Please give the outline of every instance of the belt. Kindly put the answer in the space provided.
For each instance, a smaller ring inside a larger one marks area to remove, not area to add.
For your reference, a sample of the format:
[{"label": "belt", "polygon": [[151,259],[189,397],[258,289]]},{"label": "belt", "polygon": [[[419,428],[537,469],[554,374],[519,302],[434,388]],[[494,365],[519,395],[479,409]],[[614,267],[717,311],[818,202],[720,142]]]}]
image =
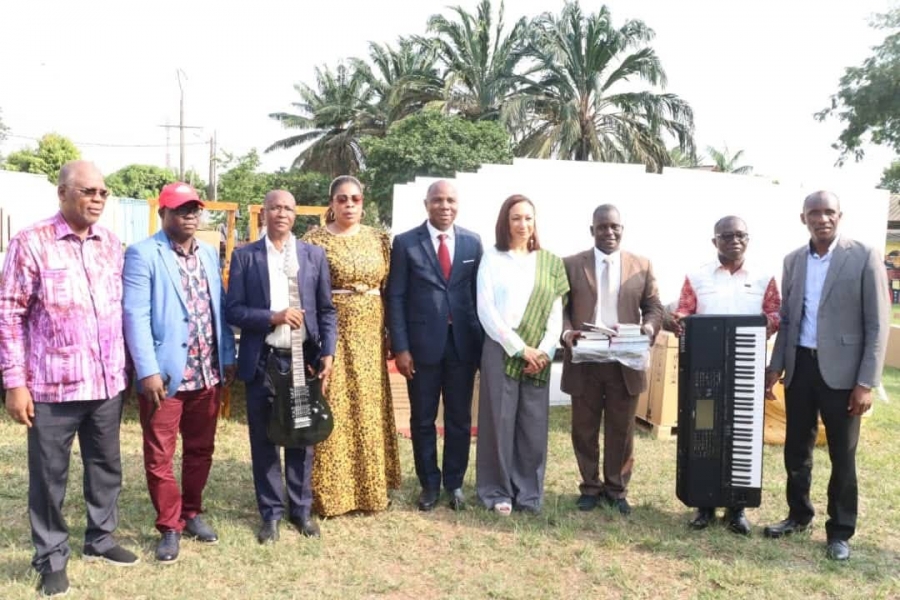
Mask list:
[{"label": "belt", "polygon": [[292,355],[292,351],[289,349],[278,348],[265,344],[264,347],[266,349],[270,352],[278,356],[290,358]]},{"label": "belt", "polygon": [[817,355],[818,353],[816,348],[811,348],[800,346],[798,346],[797,349],[798,351],[802,351],[810,355],[812,358],[817,359]]},{"label": "belt", "polygon": [[378,296],[381,293],[379,288],[372,288],[370,289],[362,289],[358,290],[354,289],[332,289],[332,294],[359,294],[374,295]]}]

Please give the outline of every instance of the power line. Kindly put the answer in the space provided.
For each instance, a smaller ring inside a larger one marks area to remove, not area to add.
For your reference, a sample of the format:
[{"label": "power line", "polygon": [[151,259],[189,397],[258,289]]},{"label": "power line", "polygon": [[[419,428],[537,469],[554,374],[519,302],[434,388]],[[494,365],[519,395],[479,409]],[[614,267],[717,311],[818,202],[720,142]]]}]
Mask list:
[{"label": "power line", "polygon": [[[72,141],[76,146],[87,147],[131,148],[162,148],[167,147],[167,144],[123,144],[96,142],[88,142]],[[7,134],[8,138],[20,139],[39,142],[41,138],[14,134]],[[186,142],[185,146],[206,146],[209,142]]]}]

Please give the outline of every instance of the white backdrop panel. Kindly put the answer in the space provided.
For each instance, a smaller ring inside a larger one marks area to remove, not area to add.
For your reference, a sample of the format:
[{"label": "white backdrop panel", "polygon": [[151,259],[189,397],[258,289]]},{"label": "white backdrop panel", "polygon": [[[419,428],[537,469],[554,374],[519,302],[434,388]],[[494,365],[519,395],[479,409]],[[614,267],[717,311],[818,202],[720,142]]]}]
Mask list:
[{"label": "white backdrop panel", "polygon": [[[613,203],[620,209],[625,226],[622,247],[652,259],[664,304],[676,300],[685,273],[716,257],[710,241],[715,220],[732,213],[746,220],[751,236],[747,259],[779,278],[783,256],[808,241],[808,233],[800,221],[803,197],[820,187],[795,183],[776,184],[764,178],[668,168],[662,175],[645,173],[642,165],[518,159],[511,165],[485,165],[476,173],[462,173],[452,180],[459,194],[458,224],[478,232],[486,246],[494,243],[494,230],[500,205],[507,196],[520,192],[533,200],[537,209],[537,227],[543,246],[563,257],[589,248],[594,244],[589,232],[593,210],[598,204]],[[854,187],[845,182],[830,180],[827,188],[840,195],[843,214],[841,233],[881,249],[885,244],[888,191]],[[427,188],[436,178],[417,178],[414,182],[394,187],[393,232],[402,232],[420,224],[426,217],[423,201]]]}]

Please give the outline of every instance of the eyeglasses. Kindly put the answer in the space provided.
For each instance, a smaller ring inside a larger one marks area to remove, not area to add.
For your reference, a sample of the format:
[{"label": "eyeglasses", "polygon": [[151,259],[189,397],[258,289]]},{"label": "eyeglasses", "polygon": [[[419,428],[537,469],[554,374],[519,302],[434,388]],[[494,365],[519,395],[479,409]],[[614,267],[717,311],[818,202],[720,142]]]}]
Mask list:
[{"label": "eyeglasses", "polygon": [[66,186],[76,191],[80,194],[85,197],[92,198],[99,195],[103,199],[107,199],[110,193],[108,189],[92,187],[90,188],[82,188],[78,187]]},{"label": "eyeglasses", "polygon": [[193,216],[198,215],[202,210],[199,204],[194,202],[190,202],[180,206],[176,208],[170,209],[175,215],[180,217]]},{"label": "eyeglasses", "polygon": [[749,234],[745,232],[728,232],[724,233],[716,234],[716,237],[721,240],[726,242],[730,242],[736,239],[739,241],[745,241],[749,240]]},{"label": "eyeglasses", "polygon": [[364,197],[360,194],[355,194],[351,195],[343,194],[334,196],[334,199],[339,203],[343,204],[351,201],[355,204],[361,203]]}]

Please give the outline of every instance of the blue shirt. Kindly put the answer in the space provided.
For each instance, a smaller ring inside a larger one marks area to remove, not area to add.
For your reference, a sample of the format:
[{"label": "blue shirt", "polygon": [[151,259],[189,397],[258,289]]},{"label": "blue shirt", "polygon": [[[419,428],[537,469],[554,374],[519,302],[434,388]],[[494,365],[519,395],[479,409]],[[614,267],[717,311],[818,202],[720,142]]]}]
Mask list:
[{"label": "blue shirt", "polygon": [[807,255],[806,274],[804,289],[803,312],[800,327],[799,346],[813,349],[817,348],[817,317],[823,287],[838,238],[836,237],[823,257],[816,254],[811,241]]}]

